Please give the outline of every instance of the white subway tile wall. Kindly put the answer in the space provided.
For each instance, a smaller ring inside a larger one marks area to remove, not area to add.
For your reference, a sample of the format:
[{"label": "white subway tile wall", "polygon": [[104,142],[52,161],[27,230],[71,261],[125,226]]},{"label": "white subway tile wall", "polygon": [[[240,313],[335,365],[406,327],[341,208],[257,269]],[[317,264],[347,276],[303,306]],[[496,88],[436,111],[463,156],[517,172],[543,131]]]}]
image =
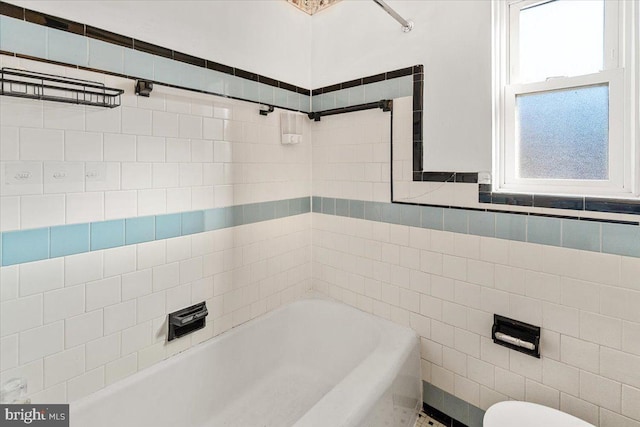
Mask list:
[{"label": "white subway tile wall", "polygon": [[[337,200],[330,216],[313,206],[313,288],[331,297],[414,329],[421,338],[423,380],[481,409],[503,400],[515,399],[541,403],[568,412],[600,427],[640,426],[639,398],[640,394],[640,285],[637,279],[640,259],[615,255],[429,229],[350,217],[339,212]],[[373,195],[377,180],[369,180],[362,173],[370,162],[386,170],[388,158],[374,159],[354,153],[372,153],[388,139],[389,118],[378,110],[324,118],[313,126],[314,197],[320,195],[323,209],[326,199],[355,199],[361,201],[389,201]],[[541,358],[537,359],[494,344],[490,337],[494,312],[542,326]],[[411,145],[410,133],[394,123],[394,144]],[[412,112],[404,100],[395,100],[394,120]],[[453,204],[455,194],[450,192],[444,204]],[[371,132],[365,139],[363,129]]]},{"label": "white subway tile wall", "polygon": [[[311,235],[310,214],[302,214],[195,234],[0,267],[0,321],[1,351],[0,382],[18,376],[27,378],[29,394],[35,403],[71,402],[298,297],[311,288]],[[279,111],[265,117],[258,115],[258,105],[156,86],[150,99],[133,97],[133,81],[0,55],[0,65],[101,81],[125,89],[122,108],[106,109],[0,97],[1,152],[0,231],[8,232],[33,228],[138,217],[304,197],[310,195],[311,157],[310,125],[306,125],[304,142],[296,146],[280,145]],[[210,311],[206,329],[166,344],[166,313],[205,300]],[[7,172],[25,170],[31,171],[30,183],[5,185]]]},{"label": "white subway tile wall", "polygon": [[[257,105],[210,96],[192,94],[158,86],[152,96],[164,102],[142,102],[140,107],[133,105],[138,99],[131,94],[131,80],[109,77],[111,85],[128,88],[126,106],[112,110],[28,101],[7,97],[0,98],[0,119],[2,126],[2,174],[13,165],[32,170],[33,184],[3,185],[1,195],[8,217],[0,223],[1,231],[137,216],[139,211],[182,211],[308,196],[311,174],[309,167],[310,140],[296,147],[280,145],[278,112],[266,117],[257,115]],[[78,124],[71,130],[58,120],[42,120],[42,111],[57,111],[65,118],[76,117]],[[1,56],[2,65],[33,69],[34,61]],[[86,71],[83,77],[100,81],[104,76]],[[175,203],[180,199],[179,209],[164,209],[159,205]],[[92,193],[84,199],[71,197],[71,192]],[[139,206],[138,198],[152,201],[153,207]],[[69,75],[72,69],[50,66],[53,72],[65,71]],[[95,126],[96,117],[113,125]],[[54,177],[55,172],[64,172],[64,183]],[[104,209],[93,208],[100,200],[104,200]],[[77,214],[88,209],[91,214]],[[74,208],[64,209],[71,202]],[[19,213],[20,220],[12,219]],[[38,69],[47,69],[42,63]],[[199,197],[190,197],[194,191]]]},{"label": "white subway tile wall", "polygon": [[388,118],[390,113],[385,113],[380,110],[324,117],[313,128],[313,195],[371,201],[390,202],[390,177],[389,172],[391,127]]},{"label": "white subway tile wall", "polygon": [[[79,398],[302,295],[310,286],[336,299],[413,328],[421,337],[423,380],[483,410],[504,399],[527,400],[558,408],[602,427],[640,426],[637,400],[640,395],[640,287],[637,281],[640,259],[620,256],[595,252],[522,242],[521,233],[501,235],[497,227],[504,218],[479,212],[424,210],[416,217],[390,209],[390,115],[377,110],[327,117],[312,125],[305,120],[305,142],[296,146],[281,146],[278,113],[259,117],[256,105],[156,86],[150,99],[132,96],[133,81],[0,55],[0,64],[100,81],[126,89],[120,108],[109,110],[0,97],[0,232],[176,213],[302,197],[313,194],[322,205],[313,213],[0,268],[0,348],[1,352],[0,381],[16,376],[27,377],[33,402],[68,402]],[[411,183],[411,98],[395,99],[394,112],[394,198],[435,204],[478,207],[476,184]],[[542,326],[542,359],[534,359],[492,343],[490,334],[493,312]],[[211,314],[207,328],[169,344],[165,343],[166,313],[206,299]],[[517,224],[535,241],[534,222]],[[25,183],[5,178],[27,170]]]}]

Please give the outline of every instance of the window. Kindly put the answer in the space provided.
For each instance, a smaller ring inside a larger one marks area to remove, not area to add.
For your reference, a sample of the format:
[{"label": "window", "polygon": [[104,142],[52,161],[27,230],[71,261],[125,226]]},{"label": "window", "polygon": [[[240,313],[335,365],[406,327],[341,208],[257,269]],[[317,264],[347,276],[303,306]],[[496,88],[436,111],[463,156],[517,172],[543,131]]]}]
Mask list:
[{"label": "window", "polygon": [[634,176],[637,160],[634,138],[637,138],[638,92],[638,2],[622,0],[586,0],[516,1],[494,0],[494,149],[494,191],[601,196],[638,196],[638,180]]}]

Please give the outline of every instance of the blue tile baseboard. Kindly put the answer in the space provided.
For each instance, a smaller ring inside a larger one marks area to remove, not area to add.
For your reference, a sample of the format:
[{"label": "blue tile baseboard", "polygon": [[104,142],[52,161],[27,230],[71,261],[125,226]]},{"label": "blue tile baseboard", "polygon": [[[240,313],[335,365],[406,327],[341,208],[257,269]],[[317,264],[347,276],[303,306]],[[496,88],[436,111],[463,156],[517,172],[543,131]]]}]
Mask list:
[{"label": "blue tile baseboard", "polygon": [[448,427],[482,427],[483,423],[484,411],[453,395],[429,383],[423,381],[423,400],[425,413]]},{"label": "blue tile baseboard", "polygon": [[35,229],[11,231],[0,233],[0,247],[1,265],[6,266],[116,247],[176,237],[308,213],[311,208],[310,197],[297,198],[178,213],[104,221],[89,223],[64,225]]},{"label": "blue tile baseboard", "polygon": [[468,208],[417,205],[319,197],[312,196],[312,212],[319,213],[438,230],[554,246],[634,257],[640,257],[640,227],[637,223],[615,222],[607,220],[589,220],[518,212],[514,213]]}]

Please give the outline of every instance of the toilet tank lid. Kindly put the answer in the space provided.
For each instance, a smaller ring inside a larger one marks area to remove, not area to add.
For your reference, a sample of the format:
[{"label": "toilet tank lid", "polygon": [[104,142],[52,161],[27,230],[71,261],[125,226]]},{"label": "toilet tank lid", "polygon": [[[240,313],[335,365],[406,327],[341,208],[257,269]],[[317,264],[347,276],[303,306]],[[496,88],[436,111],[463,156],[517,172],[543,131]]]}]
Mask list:
[{"label": "toilet tank lid", "polygon": [[483,422],[483,427],[509,427],[513,426],[522,427],[594,427],[593,425],[573,416],[549,407],[527,402],[513,401],[505,401],[493,405],[486,411]]}]

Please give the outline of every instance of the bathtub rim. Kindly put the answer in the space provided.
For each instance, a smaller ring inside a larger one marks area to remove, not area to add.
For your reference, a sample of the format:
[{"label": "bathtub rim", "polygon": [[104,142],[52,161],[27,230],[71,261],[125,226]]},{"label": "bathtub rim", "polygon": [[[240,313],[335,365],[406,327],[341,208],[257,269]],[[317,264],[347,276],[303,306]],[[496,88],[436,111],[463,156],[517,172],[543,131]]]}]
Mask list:
[{"label": "bathtub rim", "polygon": [[[217,345],[260,322],[271,318],[293,307],[312,303],[337,307],[341,310],[354,311],[380,329],[380,336],[369,354],[364,357],[358,365],[343,377],[299,419],[293,424],[296,426],[311,413],[319,412],[322,405],[318,406],[334,391],[345,386],[345,381],[354,375],[355,371],[361,372],[366,370],[363,365],[368,366],[371,358],[377,355],[382,345],[385,351],[392,350],[393,346],[380,337],[386,332],[388,336],[394,337],[389,332],[404,332],[404,338],[415,341],[414,345],[419,346],[419,337],[413,330],[408,327],[400,325],[342,302],[314,295],[309,295],[281,306],[230,329],[216,336],[199,343],[160,361],[131,375],[106,386],[95,392],[69,403],[71,420],[73,420],[73,414],[81,411],[88,406],[99,404],[100,400],[114,393],[118,393],[139,382],[157,373],[174,367],[197,352],[205,351],[207,347]],[[387,370],[384,375],[377,378],[374,382],[379,386],[384,385],[389,386],[393,380],[392,370]],[[409,355],[411,348],[407,346],[401,356],[395,357],[404,359]],[[385,388],[376,388],[382,392],[374,397],[378,398],[384,392]],[[354,414],[350,414],[347,419],[352,419]],[[362,387],[363,391],[367,391],[368,387]]]}]

